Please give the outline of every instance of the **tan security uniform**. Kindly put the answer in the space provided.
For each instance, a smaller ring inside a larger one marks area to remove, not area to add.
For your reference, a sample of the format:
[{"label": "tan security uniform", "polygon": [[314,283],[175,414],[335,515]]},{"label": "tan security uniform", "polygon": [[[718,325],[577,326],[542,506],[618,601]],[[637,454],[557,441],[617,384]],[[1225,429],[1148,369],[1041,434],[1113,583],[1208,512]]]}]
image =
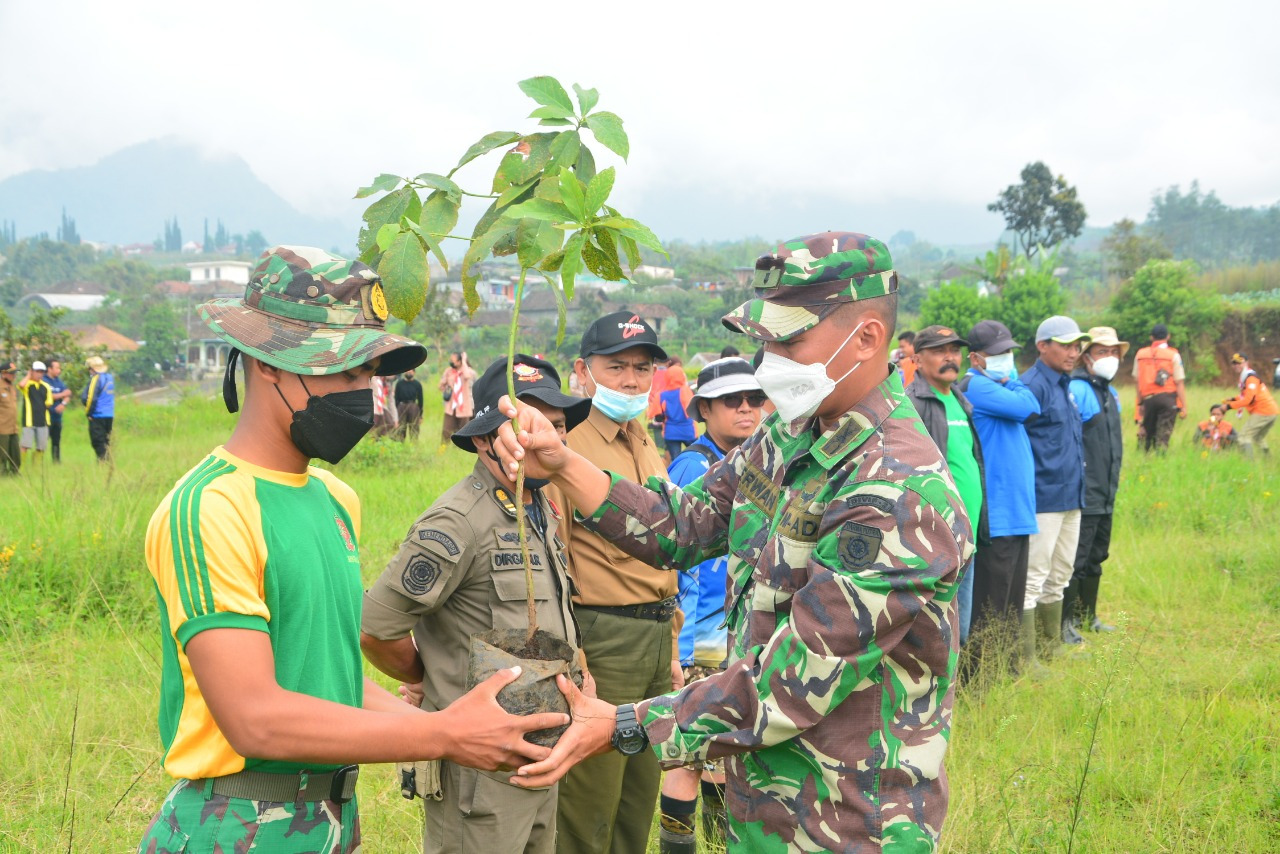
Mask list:
[{"label": "tan security uniform", "polygon": [[[526,586],[511,486],[499,483],[479,461],[471,474],[442,495],[413,526],[395,557],[365,595],[361,629],[380,640],[399,640],[412,632],[425,668],[423,709],[441,710],[466,692],[470,636],[493,629],[527,628]],[[557,787],[531,791],[509,785],[510,772],[481,772],[444,762],[440,770],[442,800],[425,797],[424,852],[552,852],[555,843]],[[542,537],[526,509],[539,627],[578,648],[578,634],[571,609],[566,548],[558,532],[558,513],[540,493],[534,493],[547,523]]]},{"label": "tan security uniform", "polygon": [[[582,631],[582,645],[600,698],[614,704],[634,702],[670,691],[673,641],[679,630],[679,619],[649,619],[594,610],[598,607],[651,606],[650,610],[677,595],[678,583],[675,573],[656,569],[626,554],[612,543],[576,524],[568,525],[572,574],[578,590],[575,612]],[[659,789],[661,770],[651,750],[630,758],[613,751],[578,764],[561,780],[558,823],[560,854],[609,851],[618,854],[645,852]],[[647,430],[637,419],[620,426],[593,407],[587,419],[568,433],[568,446],[601,468],[642,484],[651,476],[666,478],[666,470]],[[565,520],[573,520],[573,507],[561,505]]]}]

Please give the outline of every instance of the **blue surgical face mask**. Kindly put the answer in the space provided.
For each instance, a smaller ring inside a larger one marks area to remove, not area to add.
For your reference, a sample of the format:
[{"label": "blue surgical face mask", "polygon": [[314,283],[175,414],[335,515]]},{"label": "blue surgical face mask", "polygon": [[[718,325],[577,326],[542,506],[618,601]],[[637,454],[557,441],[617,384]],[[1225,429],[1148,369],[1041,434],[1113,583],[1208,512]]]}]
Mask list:
[{"label": "blue surgical face mask", "polygon": [[993,379],[999,381],[1007,378],[1011,379],[1016,377],[1016,368],[1012,351],[1001,354],[986,357],[986,364],[985,373]]},{"label": "blue surgical face mask", "polygon": [[596,381],[588,366],[587,371],[596,388],[592,398],[592,405],[616,423],[624,424],[644,414],[648,407],[649,393],[630,395],[610,389]]}]

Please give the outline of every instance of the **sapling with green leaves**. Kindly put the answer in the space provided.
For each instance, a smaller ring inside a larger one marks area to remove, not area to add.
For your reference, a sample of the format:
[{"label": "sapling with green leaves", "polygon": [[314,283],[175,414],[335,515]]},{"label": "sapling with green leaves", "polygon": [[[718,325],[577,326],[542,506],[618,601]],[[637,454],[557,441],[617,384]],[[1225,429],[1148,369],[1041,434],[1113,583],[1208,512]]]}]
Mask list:
[{"label": "sapling with green leaves", "polygon": [[[448,173],[425,172],[411,178],[385,173],[357,192],[356,199],[383,194],[366,209],[358,243],[361,258],[381,275],[390,313],[410,323],[418,315],[431,292],[428,254],[447,270],[449,265],[442,243],[449,239],[469,242],[461,264],[463,292],[469,314],[480,308],[478,285],[481,265],[489,257],[515,256],[520,271],[514,292],[508,342],[508,395],[515,401],[513,372],[520,308],[529,271],[536,270],[545,278],[557,301],[557,347],[563,342],[568,302],[573,298],[575,279],[584,268],[606,281],[624,280],[623,259],[632,271],[641,263],[640,246],[666,254],[652,230],[607,204],[615,184],[615,168],[597,170],[595,157],[583,137],[588,131],[595,141],[626,161],[631,149],[621,118],[612,112],[595,110],[600,94],[573,84],[577,104],[554,77],[538,76],[521,81],[518,86],[539,105],[528,116],[549,130],[524,134],[514,131],[493,131],[471,145]],[[453,178],[466,164],[500,149],[504,149],[486,193],[468,192]],[[528,646],[537,630],[532,568],[523,512],[516,517],[526,579],[528,605]],[[465,197],[490,200],[469,237],[453,233]],[[516,495],[523,495],[524,465],[517,472]]]}]

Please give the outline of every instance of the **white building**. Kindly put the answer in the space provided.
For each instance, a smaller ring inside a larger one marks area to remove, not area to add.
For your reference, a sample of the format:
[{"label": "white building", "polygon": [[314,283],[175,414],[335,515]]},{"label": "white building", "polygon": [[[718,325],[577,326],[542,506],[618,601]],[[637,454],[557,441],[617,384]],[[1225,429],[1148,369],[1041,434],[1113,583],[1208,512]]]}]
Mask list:
[{"label": "white building", "polygon": [[205,282],[219,281],[232,283],[243,286],[248,284],[250,273],[254,265],[249,262],[229,260],[212,261],[187,262],[186,267],[191,271],[190,280],[193,285]]}]

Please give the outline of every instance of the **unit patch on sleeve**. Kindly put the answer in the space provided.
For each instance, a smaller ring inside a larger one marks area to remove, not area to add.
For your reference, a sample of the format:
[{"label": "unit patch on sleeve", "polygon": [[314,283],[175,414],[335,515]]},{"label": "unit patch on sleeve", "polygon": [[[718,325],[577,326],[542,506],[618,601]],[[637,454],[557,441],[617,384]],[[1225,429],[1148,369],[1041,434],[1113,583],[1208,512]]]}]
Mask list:
[{"label": "unit patch on sleeve", "polygon": [[883,536],[883,532],[876,528],[849,521],[844,523],[840,530],[838,542],[838,553],[845,570],[860,571],[866,569],[873,565],[879,552]]},{"label": "unit patch on sleeve", "polygon": [[895,506],[893,501],[883,496],[871,494],[858,494],[849,496],[845,500],[846,506],[851,509],[861,506],[868,506],[873,507],[887,514],[892,514]]},{"label": "unit patch on sleeve", "polygon": [[426,555],[415,555],[408,563],[402,574],[401,584],[405,591],[414,596],[421,596],[430,592],[439,578],[441,573],[438,563]]},{"label": "unit patch on sleeve", "polygon": [[432,529],[424,529],[418,531],[418,538],[422,541],[432,541],[438,543],[445,548],[447,552],[452,558],[459,554],[460,550],[455,541],[448,535],[441,531]]}]

